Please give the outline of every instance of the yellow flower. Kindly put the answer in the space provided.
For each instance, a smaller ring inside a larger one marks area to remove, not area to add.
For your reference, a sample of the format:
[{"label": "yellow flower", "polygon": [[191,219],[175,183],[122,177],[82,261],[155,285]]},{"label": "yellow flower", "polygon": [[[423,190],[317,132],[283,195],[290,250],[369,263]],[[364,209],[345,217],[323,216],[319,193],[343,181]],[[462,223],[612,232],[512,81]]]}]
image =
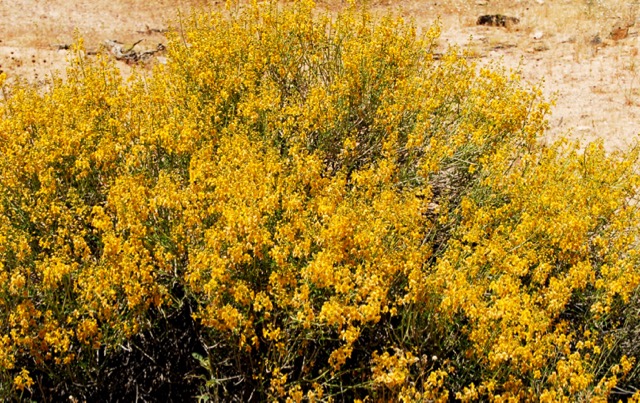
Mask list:
[{"label": "yellow flower", "polygon": [[19,374],[14,377],[14,385],[18,391],[22,391],[25,389],[30,389],[34,382],[30,376],[29,371],[24,368],[22,368]]}]

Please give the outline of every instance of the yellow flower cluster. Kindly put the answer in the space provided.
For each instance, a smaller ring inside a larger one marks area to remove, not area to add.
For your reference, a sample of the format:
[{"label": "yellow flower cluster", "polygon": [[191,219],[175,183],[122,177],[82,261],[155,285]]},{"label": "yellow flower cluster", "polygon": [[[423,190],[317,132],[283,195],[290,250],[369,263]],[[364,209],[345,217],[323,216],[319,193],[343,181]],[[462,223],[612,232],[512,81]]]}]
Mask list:
[{"label": "yellow flower cluster", "polygon": [[419,360],[410,353],[406,353],[402,351],[398,351],[391,356],[387,351],[381,355],[376,352],[373,353],[372,365],[373,381],[382,384],[391,389],[404,385],[409,377],[410,374],[409,367]]},{"label": "yellow flower cluster", "polygon": [[136,71],[126,83],[108,59],[84,60],[81,45],[64,81],[55,77],[47,90],[14,85],[0,108],[0,397],[8,398],[33,386],[31,375],[61,368],[68,374],[96,364],[95,349],[108,353],[153,326],[150,321],[188,305],[208,355],[206,394],[246,388],[266,400],[313,401],[376,399],[411,401],[484,400],[606,400],[613,391],[639,379],[640,350],[632,342],[640,323],[633,315],[640,306],[638,150],[609,155],[598,142],[581,148],[562,142],[543,147],[536,141],[545,129],[549,106],[540,99],[540,90],[522,85],[518,77],[497,67],[477,68],[456,48],[434,59],[439,31],[437,25],[419,36],[413,26],[393,16],[376,18],[352,5],[336,15],[323,15],[310,0],[284,5],[274,2],[231,7],[225,11],[195,14],[170,36],[168,64],[156,67],[151,75]]}]

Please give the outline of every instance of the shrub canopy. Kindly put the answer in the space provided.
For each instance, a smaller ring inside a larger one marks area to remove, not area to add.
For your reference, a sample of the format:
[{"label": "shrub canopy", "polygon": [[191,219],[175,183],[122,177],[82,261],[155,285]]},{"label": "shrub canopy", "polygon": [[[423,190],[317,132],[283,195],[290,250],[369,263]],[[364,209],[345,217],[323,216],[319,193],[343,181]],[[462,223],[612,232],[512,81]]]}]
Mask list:
[{"label": "shrub canopy", "polygon": [[[283,6],[272,3],[192,16],[170,35],[168,64],[157,66],[150,77],[138,72],[126,81],[104,56],[89,62],[79,48],[64,80],[55,77],[47,90],[15,84],[0,107],[0,395],[6,398],[72,395],[89,399],[108,389],[111,397],[178,398],[182,392],[219,400],[284,399],[317,401],[371,398],[375,400],[600,400],[632,393],[639,382],[640,293],[637,149],[608,155],[599,142],[580,148],[564,141],[542,147],[539,143],[548,109],[538,90],[523,84],[517,76],[496,67],[478,68],[457,49],[436,55],[437,25],[420,36],[412,25],[392,16],[377,18],[352,6],[333,16],[323,15],[307,0]],[[115,369],[130,377],[113,387]],[[158,364],[164,354],[174,363]]]}]

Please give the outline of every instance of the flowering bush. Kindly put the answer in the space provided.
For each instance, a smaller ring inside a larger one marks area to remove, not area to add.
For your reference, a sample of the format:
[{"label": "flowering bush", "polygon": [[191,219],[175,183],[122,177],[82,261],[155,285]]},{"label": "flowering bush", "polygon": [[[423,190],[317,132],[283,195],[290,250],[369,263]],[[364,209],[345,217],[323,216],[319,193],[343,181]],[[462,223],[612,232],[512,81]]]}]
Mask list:
[{"label": "flowering bush", "polygon": [[[108,59],[84,60],[81,45],[64,81],[56,78],[47,90],[18,85],[5,89],[0,131],[0,395],[5,398],[71,395],[89,399],[106,390],[128,396],[179,398],[179,387],[208,399],[319,401],[354,399],[421,401],[472,400],[601,400],[634,393],[639,380],[640,284],[637,150],[608,155],[598,142],[583,149],[563,141],[543,147],[538,142],[548,108],[539,93],[500,68],[477,68],[456,48],[436,59],[437,25],[419,37],[414,27],[395,17],[376,19],[352,6],[335,16],[321,15],[310,1],[301,0],[286,6],[270,3],[192,17],[170,37],[168,64],[156,67],[150,77],[138,72],[125,82]],[[113,385],[115,370],[121,371],[118,392]]]}]

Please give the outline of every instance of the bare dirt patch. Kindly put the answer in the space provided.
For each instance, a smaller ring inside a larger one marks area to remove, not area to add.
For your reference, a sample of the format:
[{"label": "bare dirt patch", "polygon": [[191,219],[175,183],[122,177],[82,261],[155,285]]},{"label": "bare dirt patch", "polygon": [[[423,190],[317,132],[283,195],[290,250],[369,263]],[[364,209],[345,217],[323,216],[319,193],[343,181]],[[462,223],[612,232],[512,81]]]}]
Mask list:
[{"label": "bare dirt patch", "polygon": [[[97,51],[106,40],[115,40],[121,42],[125,47],[142,40],[137,46],[140,51],[157,49],[158,44],[165,44],[164,32],[171,21],[176,19],[178,13],[189,13],[192,8],[214,6],[220,2],[200,0],[160,0],[154,1],[132,0],[51,0],[47,1],[35,0],[17,0],[9,2],[0,2],[0,69],[8,74],[10,79],[20,77],[32,82],[43,82],[52,71],[63,71],[69,56],[69,50],[66,46],[73,43],[77,37],[82,37],[88,51]],[[125,73],[129,72],[125,63],[121,63]]]},{"label": "bare dirt patch", "polygon": [[[640,23],[636,23],[640,3],[622,1],[570,0],[559,1],[543,0],[517,0],[511,1],[489,0],[447,1],[405,1],[401,2],[381,1],[376,3],[379,9],[392,8],[424,27],[438,20],[442,25],[442,48],[452,45],[466,46],[479,66],[496,61],[519,72],[527,82],[542,83],[544,95],[556,101],[550,119],[549,140],[563,134],[583,142],[603,138],[607,149],[611,150],[627,148],[640,132],[640,76],[639,39]],[[479,16],[496,14],[517,18],[520,23],[497,27],[477,24]]]},{"label": "bare dirt patch", "polygon": [[[458,0],[436,1],[410,0],[369,1],[375,12],[393,10],[424,29],[439,20],[442,25],[441,48],[459,44],[468,48],[470,57],[480,65],[496,61],[521,73],[524,79],[532,83],[543,83],[544,94],[556,102],[550,121],[549,139],[563,133],[587,142],[601,136],[609,150],[626,148],[640,132],[640,77],[638,3],[618,0],[603,1],[593,0]],[[64,69],[70,52],[61,45],[73,43],[76,33],[84,38],[87,49],[98,49],[105,40],[117,40],[126,47],[142,39],[135,49],[142,51],[157,48],[158,44],[166,42],[163,31],[179,12],[187,13],[194,7],[219,7],[225,2],[201,0],[160,0],[152,2],[137,0],[50,0],[17,0],[0,3],[0,69],[8,74],[10,78],[20,77],[33,82],[44,82],[51,72]],[[477,25],[479,16],[496,14],[517,18],[518,23],[497,26]],[[320,0],[319,5],[335,10],[343,5],[343,0]],[[125,62],[118,62],[126,75],[130,67]]]}]

